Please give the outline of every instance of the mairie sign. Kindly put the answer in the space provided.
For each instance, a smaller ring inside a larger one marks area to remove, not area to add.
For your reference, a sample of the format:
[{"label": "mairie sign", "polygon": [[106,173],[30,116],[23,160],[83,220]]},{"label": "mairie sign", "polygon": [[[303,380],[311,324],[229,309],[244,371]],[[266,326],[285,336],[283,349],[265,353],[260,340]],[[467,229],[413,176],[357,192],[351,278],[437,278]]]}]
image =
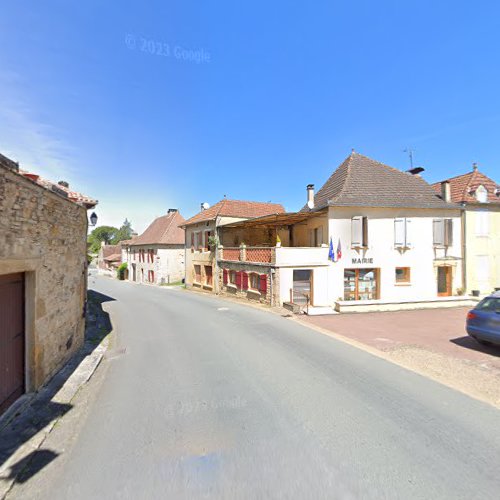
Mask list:
[{"label": "mairie sign", "polygon": [[352,264],[373,264],[373,258],[352,258]]}]

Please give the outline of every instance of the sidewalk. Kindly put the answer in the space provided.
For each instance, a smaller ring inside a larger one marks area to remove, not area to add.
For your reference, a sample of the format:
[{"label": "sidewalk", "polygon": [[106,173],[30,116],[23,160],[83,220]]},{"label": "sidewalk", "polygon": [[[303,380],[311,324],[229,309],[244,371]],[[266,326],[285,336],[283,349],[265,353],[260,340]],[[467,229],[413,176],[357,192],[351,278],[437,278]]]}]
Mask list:
[{"label": "sidewalk", "polygon": [[24,482],[58,456],[53,451],[41,449],[44,442],[60,418],[61,418],[73,409],[72,400],[79,390],[90,378],[100,363],[108,345],[108,334],[112,331],[108,315],[102,309],[102,303],[110,299],[91,290],[89,294],[86,331],[84,346],[49,382],[36,393],[24,396],[22,401],[0,418],[0,499],[4,499],[16,481]]},{"label": "sidewalk", "polygon": [[443,383],[500,408],[500,348],[484,346],[467,336],[465,329],[465,318],[469,308],[456,308],[338,315],[301,317],[299,321],[328,333],[339,336],[361,347],[367,348],[376,354]]}]

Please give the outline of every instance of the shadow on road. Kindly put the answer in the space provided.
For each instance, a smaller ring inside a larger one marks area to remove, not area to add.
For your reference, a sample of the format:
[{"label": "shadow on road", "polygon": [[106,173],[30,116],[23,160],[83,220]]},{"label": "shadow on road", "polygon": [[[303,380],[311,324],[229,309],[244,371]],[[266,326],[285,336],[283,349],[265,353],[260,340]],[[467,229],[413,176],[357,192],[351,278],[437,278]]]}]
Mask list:
[{"label": "shadow on road", "polygon": [[[103,310],[102,306],[104,302],[114,301],[115,299],[89,289],[87,297],[86,326],[83,346],[62,368],[51,380],[34,394],[27,405],[23,406],[13,415],[5,415],[0,422],[0,467],[27,442],[47,426],[70,411],[74,405],[68,403],[61,403],[53,400],[59,391],[78,367],[85,357],[92,353],[101,342],[113,330],[108,313]],[[20,458],[5,471],[0,472],[0,481],[15,478],[20,483],[30,478],[58,456],[50,450],[42,450],[34,451],[30,448],[31,453],[25,455],[20,452]],[[25,468],[30,477],[24,476]],[[32,459],[37,461],[30,465]]]},{"label": "shadow on road", "polygon": [[476,351],[485,353],[496,357],[500,357],[500,348],[492,345],[483,345],[478,342],[470,336],[464,336],[453,339],[449,341],[461,347],[462,347]]}]

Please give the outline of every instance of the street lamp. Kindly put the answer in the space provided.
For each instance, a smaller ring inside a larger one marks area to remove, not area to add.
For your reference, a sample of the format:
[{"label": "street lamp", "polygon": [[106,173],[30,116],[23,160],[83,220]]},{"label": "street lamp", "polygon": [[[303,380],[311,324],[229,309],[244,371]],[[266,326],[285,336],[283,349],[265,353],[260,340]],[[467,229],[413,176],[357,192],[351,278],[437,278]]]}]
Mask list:
[{"label": "street lamp", "polygon": [[93,212],[90,216],[90,220],[91,226],[95,226],[97,222],[98,218],[95,212]]}]

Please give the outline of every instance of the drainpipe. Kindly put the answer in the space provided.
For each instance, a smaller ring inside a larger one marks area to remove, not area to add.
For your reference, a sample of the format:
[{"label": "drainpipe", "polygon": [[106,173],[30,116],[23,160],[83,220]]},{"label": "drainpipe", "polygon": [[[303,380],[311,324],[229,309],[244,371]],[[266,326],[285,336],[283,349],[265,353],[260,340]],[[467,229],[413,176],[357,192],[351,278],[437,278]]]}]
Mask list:
[{"label": "drainpipe", "polygon": [[461,216],[462,222],[462,254],[463,258],[462,263],[462,272],[463,282],[464,294],[468,293],[467,292],[467,286],[466,263],[467,250],[466,243],[466,216],[465,203],[462,203],[462,212]]},{"label": "drainpipe", "polygon": [[270,307],[273,307],[273,296],[274,292],[273,287],[273,268],[270,268]]},{"label": "drainpipe", "polygon": [[219,216],[216,216],[215,223],[215,228],[214,233],[216,241],[215,249],[214,262],[214,267],[213,274],[215,278],[213,285],[213,290],[215,294],[219,294],[219,283],[218,264],[218,260],[219,256],[218,252],[219,248]]},{"label": "drainpipe", "polygon": [[188,242],[187,233],[187,226],[185,226],[185,236],[184,255],[184,286],[186,286],[187,268],[187,246]]}]

